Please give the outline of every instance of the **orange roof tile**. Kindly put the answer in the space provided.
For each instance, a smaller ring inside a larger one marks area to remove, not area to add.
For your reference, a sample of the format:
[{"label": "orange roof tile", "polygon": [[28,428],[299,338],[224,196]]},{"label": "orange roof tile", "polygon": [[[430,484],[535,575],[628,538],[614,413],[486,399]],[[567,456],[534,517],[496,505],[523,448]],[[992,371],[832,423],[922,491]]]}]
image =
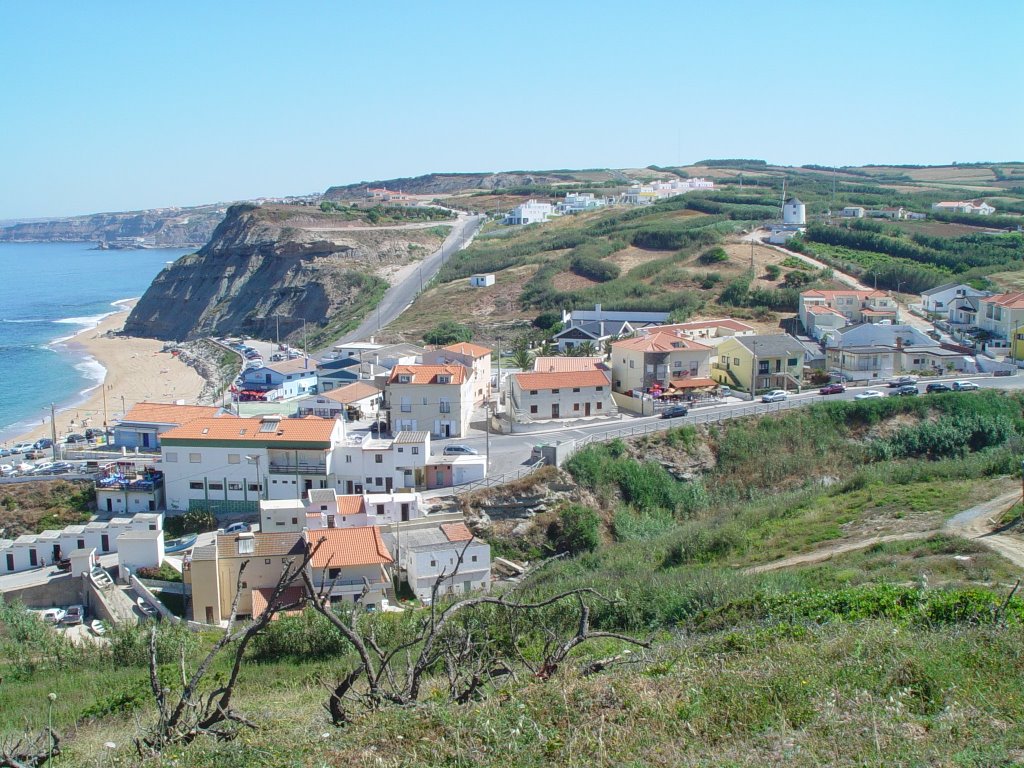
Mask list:
[{"label": "orange roof tile", "polygon": [[120,419],[121,423],[128,422],[171,424],[181,425],[199,418],[212,418],[218,415],[220,408],[215,406],[201,406],[166,403],[140,402],[131,407],[127,413]]},{"label": "orange roof tile", "polygon": [[440,348],[446,350],[476,358],[490,356],[493,350],[483,346],[466,342],[461,342],[444,346]]},{"label": "orange roof tile", "polygon": [[451,383],[461,385],[467,380],[467,370],[464,366],[454,364],[450,365],[397,365],[392,371],[388,380],[389,384],[399,383],[399,376],[406,375],[411,376],[411,384],[438,384],[437,377],[441,375],[450,375]]},{"label": "orange roof tile", "polygon": [[[251,595],[252,601],[252,618],[257,619],[266,612],[274,592],[274,588],[259,588],[253,590]],[[303,603],[305,595],[303,587],[287,587],[280,595],[274,605],[279,609],[283,607]],[[297,613],[298,610],[282,612],[286,614]],[[282,614],[275,614],[275,619]],[[296,605],[296,609],[300,606]]]},{"label": "orange roof tile", "polygon": [[853,297],[862,300],[873,298],[887,297],[888,293],[878,290],[820,290],[814,289],[801,293],[801,296],[813,298],[824,298],[830,300],[840,297]]},{"label": "orange roof tile", "polygon": [[218,556],[222,558],[246,558],[302,554],[301,535],[295,532],[287,533],[260,532],[251,535],[254,543],[252,553],[238,553],[238,541],[244,535],[234,534],[219,534],[216,540]]},{"label": "orange roof tile", "polygon": [[319,546],[311,562],[312,568],[345,567],[390,563],[394,561],[384,544],[378,526],[362,526],[350,528],[333,528],[304,531],[304,535],[310,546]]},{"label": "orange roof tile", "polygon": [[806,308],[806,311],[810,314],[834,314],[843,317],[838,311],[829,307],[822,305],[811,305]]},{"label": "orange roof tile", "polygon": [[534,359],[533,372],[574,372],[600,370],[604,368],[603,358],[599,357],[545,356],[539,356]]},{"label": "orange roof tile", "polygon": [[671,379],[670,386],[675,389],[692,389],[708,387],[714,387],[720,384],[714,380],[709,378],[687,378]]},{"label": "orange roof tile", "polygon": [[698,351],[708,351],[711,347],[672,333],[656,332],[630,339],[623,340],[612,343],[612,349],[624,349],[648,352]]},{"label": "orange roof tile", "polygon": [[331,400],[342,404],[346,404],[371,397],[381,394],[379,390],[371,385],[364,382],[357,382],[319,394],[319,397]]},{"label": "orange roof tile", "polygon": [[604,386],[609,384],[609,378],[605,372],[600,370],[591,370],[587,371],[547,372],[522,373],[513,375],[520,387],[525,390],[543,390],[576,387]]},{"label": "orange roof tile", "polygon": [[989,297],[981,298],[980,301],[1012,309],[1017,309],[1024,308],[1024,292],[1009,292],[1007,293],[997,294]]},{"label": "orange roof tile", "polygon": [[293,442],[330,444],[332,434],[337,425],[336,420],[317,418],[284,418],[277,420],[264,417],[254,418],[201,418],[171,429],[161,435],[161,441],[185,440],[190,441],[239,441],[263,443],[286,443]]},{"label": "orange roof tile", "polygon": [[443,524],[439,527],[449,541],[468,541],[474,538],[473,534],[463,522]]},{"label": "orange roof tile", "polygon": [[755,331],[754,327],[740,321],[728,318],[703,320],[651,327],[643,330],[648,333],[665,332],[675,333],[717,328],[725,328],[736,331]]},{"label": "orange roof tile", "polygon": [[339,513],[345,515],[364,514],[366,511],[364,497],[361,495],[341,495],[337,496]]}]

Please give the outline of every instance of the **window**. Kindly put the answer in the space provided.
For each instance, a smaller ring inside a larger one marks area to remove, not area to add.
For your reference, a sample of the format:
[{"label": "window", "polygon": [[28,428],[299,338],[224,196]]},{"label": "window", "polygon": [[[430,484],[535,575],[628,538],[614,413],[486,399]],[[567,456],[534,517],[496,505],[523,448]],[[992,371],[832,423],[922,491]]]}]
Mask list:
[{"label": "window", "polygon": [[169,463],[176,463],[178,460],[178,454],[175,452],[167,452],[164,456],[164,460]]},{"label": "window", "polygon": [[189,483],[189,488],[193,490],[203,490],[204,486],[203,482],[199,481],[193,481]]},{"label": "window", "polygon": [[573,409],[574,411],[578,411],[580,410],[580,406],[579,403],[574,403],[573,405]]},{"label": "window", "polygon": [[271,563],[271,559],[269,558],[265,558],[264,561],[265,565],[270,565]]},{"label": "window", "polygon": [[631,359],[630,361],[629,359],[629,367],[630,369],[634,369],[635,367],[635,361]]},{"label": "window", "polygon": [[397,448],[397,452],[400,453],[404,453],[404,448],[400,446]]},{"label": "window", "polygon": [[320,505],[320,510],[323,511],[327,511],[328,507],[327,505]]},{"label": "window", "polygon": [[578,393],[582,390],[578,387],[576,387],[571,390],[575,393]]},{"label": "window", "polygon": [[402,412],[411,412],[411,402],[410,398],[406,397],[401,397],[401,403],[400,408]]},{"label": "window", "polygon": [[378,464],[383,463],[383,455],[381,454],[375,454],[374,457],[374,462]]},{"label": "window", "polygon": [[789,358],[787,362],[787,365],[791,367],[795,366],[799,363],[797,358]]},{"label": "window", "polygon": [[365,480],[366,485],[372,485],[373,483],[373,478],[371,477],[366,477]]},{"label": "window", "polygon": [[298,518],[294,517],[290,519],[293,526],[298,524]]},{"label": "window", "polygon": [[538,413],[538,406],[536,405],[531,405],[530,408],[530,414],[534,414]]},{"label": "window", "polygon": [[243,581],[241,586],[242,586],[243,589],[247,588],[247,582]]},{"label": "window", "polygon": [[439,375],[437,378],[437,384],[450,384],[452,381],[452,377],[449,375]]},{"label": "window", "polygon": [[228,464],[239,464],[241,458],[239,454],[228,454]]},{"label": "window", "polygon": [[377,504],[376,507],[376,514],[379,516],[385,515],[384,514],[385,509],[383,504]]},{"label": "window", "polygon": [[473,562],[477,562],[477,557],[476,555],[472,555],[471,557],[471,561]]},{"label": "window", "polygon": [[680,360],[676,360],[674,361],[673,362],[673,368],[678,369],[682,367],[682,361]]},{"label": "window", "polygon": [[597,386],[596,389],[597,392],[603,392],[603,386]]},{"label": "window", "polygon": [[201,453],[189,453],[189,459],[190,463],[201,463]]},{"label": "window", "polygon": [[558,394],[560,393],[560,389],[553,389],[551,390],[552,394]]},{"label": "window", "polygon": [[249,554],[253,553],[255,541],[253,538],[239,538],[237,542],[239,554]]},{"label": "window", "polygon": [[436,567],[436,560],[431,560],[430,562],[430,566],[432,567]]},{"label": "window", "polygon": [[414,445],[411,449],[411,453],[414,455],[418,455],[419,453],[419,447]]},{"label": "window", "polygon": [[538,394],[538,390],[530,390],[529,393],[531,395],[536,395]]},{"label": "window", "polygon": [[238,482],[228,482],[228,491],[242,491],[242,483]]},{"label": "window", "polygon": [[223,491],[223,483],[217,482],[211,482],[208,486],[210,490]]},{"label": "window", "polygon": [[442,398],[439,403],[439,409],[440,413],[451,413],[451,405],[449,400]]},{"label": "window", "polygon": [[352,463],[352,456],[350,455],[346,455],[345,458],[345,463]]},{"label": "window", "polygon": [[248,483],[247,485],[248,491],[253,492],[258,492],[261,490],[259,484],[253,483]]},{"label": "window", "polygon": [[407,384],[411,382],[411,375],[405,374],[401,374],[398,378],[399,383]]},{"label": "window", "polygon": [[340,575],[341,569],[336,567],[334,568],[328,568],[328,578],[334,580],[332,579],[337,579]]},{"label": "window", "polygon": [[383,478],[381,477],[376,477],[376,485],[379,486],[383,485]]}]

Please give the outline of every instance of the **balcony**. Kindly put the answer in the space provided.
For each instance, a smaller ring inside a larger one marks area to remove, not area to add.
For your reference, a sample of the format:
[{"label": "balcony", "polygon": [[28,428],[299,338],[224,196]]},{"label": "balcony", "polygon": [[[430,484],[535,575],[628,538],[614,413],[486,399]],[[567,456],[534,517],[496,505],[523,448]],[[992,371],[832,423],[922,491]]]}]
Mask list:
[{"label": "balcony", "polygon": [[309,463],[303,462],[297,463],[285,463],[271,462],[268,470],[270,474],[284,474],[289,475],[304,474],[325,475],[327,472],[326,462],[313,462]]}]

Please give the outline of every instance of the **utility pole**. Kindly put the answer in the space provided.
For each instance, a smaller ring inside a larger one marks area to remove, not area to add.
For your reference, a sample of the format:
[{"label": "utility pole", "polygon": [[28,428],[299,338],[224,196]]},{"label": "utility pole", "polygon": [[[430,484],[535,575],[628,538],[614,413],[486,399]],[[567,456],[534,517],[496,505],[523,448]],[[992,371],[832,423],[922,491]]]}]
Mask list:
[{"label": "utility pole", "polygon": [[108,423],[107,401],[106,394],[107,386],[104,380],[102,387],[103,421],[104,433],[104,438],[105,444],[109,444]]},{"label": "utility pole", "polygon": [[279,324],[280,314],[275,312],[276,330],[276,343],[279,350],[280,348],[280,333]]},{"label": "utility pole", "polygon": [[303,353],[304,359],[308,358],[307,340],[306,331],[306,321],[304,317],[303,322]]},{"label": "utility pole", "polygon": [[58,460],[58,451],[56,427],[55,416],[55,406],[52,401],[50,405],[51,419],[51,440],[52,444],[51,446],[53,460]]}]

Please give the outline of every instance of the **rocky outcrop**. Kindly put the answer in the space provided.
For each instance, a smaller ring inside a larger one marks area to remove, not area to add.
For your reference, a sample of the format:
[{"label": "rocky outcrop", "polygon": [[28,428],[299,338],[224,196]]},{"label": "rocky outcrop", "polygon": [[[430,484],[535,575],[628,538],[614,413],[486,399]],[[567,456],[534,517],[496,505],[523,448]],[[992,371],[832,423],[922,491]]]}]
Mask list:
[{"label": "rocky outcrop", "polygon": [[180,247],[199,246],[207,242],[227,210],[222,204],[189,208],[171,208],[142,211],[98,214],[42,221],[24,222],[0,228],[0,241],[17,242],[95,242],[105,248],[136,247]]},{"label": "rocky outcrop", "polygon": [[442,242],[438,232],[428,228],[360,227],[312,209],[298,206],[241,204],[231,207],[207,244],[196,253],[182,257],[163,270],[156,278],[131,313],[125,326],[125,334],[178,341],[209,335],[248,335],[266,338],[285,337],[301,331],[304,321],[315,328],[365,309],[366,294],[380,284],[379,274],[419,257]]},{"label": "rocky outcrop", "polygon": [[496,190],[533,185],[546,185],[573,180],[571,175],[548,173],[503,172],[505,173],[464,173],[430,174],[418,177],[402,178],[331,187],[324,194],[324,200],[337,201],[359,199],[366,196],[367,187],[388,189],[415,195],[430,195],[443,196],[470,190]]}]

